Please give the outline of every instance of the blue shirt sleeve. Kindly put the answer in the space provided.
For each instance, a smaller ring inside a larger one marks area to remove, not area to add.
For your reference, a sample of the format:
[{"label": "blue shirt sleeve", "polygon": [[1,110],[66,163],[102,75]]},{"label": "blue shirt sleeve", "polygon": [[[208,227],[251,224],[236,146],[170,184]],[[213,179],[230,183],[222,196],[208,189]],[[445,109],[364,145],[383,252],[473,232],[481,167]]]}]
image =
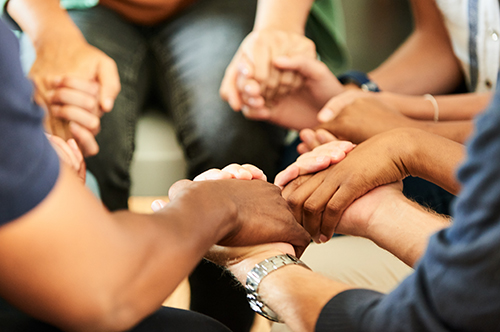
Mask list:
[{"label": "blue shirt sleeve", "polygon": [[316,331],[498,331],[500,325],[500,149],[500,85],[497,85],[497,90],[493,100],[486,112],[476,120],[476,134],[467,147],[468,159],[458,171],[458,177],[462,184],[462,191],[453,206],[454,221],[452,226],[435,234],[431,238],[426,252],[413,273],[392,292],[386,295],[364,290],[350,290],[337,295],[324,307],[316,326]]},{"label": "blue shirt sleeve", "polygon": [[59,171],[59,162],[58,157],[45,136],[42,125],[44,114],[43,110],[34,103],[32,99],[33,89],[31,83],[23,75],[19,58],[19,48],[17,39],[4,23],[0,22],[0,147],[0,225],[17,218],[34,208],[46,197],[53,187],[58,177]]}]

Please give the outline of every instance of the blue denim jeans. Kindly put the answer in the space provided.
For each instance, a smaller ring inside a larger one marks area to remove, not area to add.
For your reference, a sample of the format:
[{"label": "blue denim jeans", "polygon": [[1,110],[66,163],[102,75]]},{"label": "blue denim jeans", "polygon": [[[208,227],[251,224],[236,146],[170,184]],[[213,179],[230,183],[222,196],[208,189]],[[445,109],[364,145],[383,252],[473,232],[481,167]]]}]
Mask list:
[{"label": "blue denim jeans", "polygon": [[233,112],[219,96],[218,90],[226,68],[244,37],[251,31],[255,14],[256,0],[201,0],[171,19],[154,26],[140,26],[129,23],[110,9],[100,6],[85,10],[70,10],[70,15],[90,43],[103,51],[117,62],[122,89],[116,100],[114,109],[102,118],[102,130],[96,137],[101,149],[98,155],[87,160],[88,169],[94,174],[98,181],[103,202],[111,210],[126,208],[130,185],[129,169],[134,149],[135,130],[138,118],[145,105],[153,100],[170,115],[174,123],[179,141],[183,147],[188,164],[188,174],[191,178],[210,168],[221,168],[230,163],[253,163],[262,169],[272,179],[277,171],[285,130],[265,123],[246,120],[241,113]]}]

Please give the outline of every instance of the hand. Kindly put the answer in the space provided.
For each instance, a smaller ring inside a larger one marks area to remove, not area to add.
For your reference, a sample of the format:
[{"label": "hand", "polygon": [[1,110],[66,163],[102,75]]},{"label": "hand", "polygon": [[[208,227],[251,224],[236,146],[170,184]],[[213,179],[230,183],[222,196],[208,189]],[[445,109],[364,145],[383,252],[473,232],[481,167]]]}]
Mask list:
[{"label": "hand", "polygon": [[221,170],[217,169],[213,169],[206,171],[199,175],[194,178],[193,181],[215,180],[230,179],[250,180],[255,179],[267,181],[267,178],[263,171],[255,166],[248,164],[241,165],[237,164],[230,164]]},{"label": "hand", "polygon": [[60,41],[43,43],[37,50],[37,57],[30,71],[29,76],[34,82],[42,97],[50,88],[54,81],[59,77],[72,77],[90,81],[94,81],[98,83],[100,88],[98,102],[99,106],[103,112],[109,112],[113,107],[114,101],[120,90],[120,83],[118,71],[115,62],[100,50],[90,45],[83,40],[66,40],[63,44]]},{"label": "hand", "polygon": [[205,258],[217,264],[225,267],[230,270],[237,279],[244,285],[246,284],[247,273],[257,264],[267,258],[283,254],[297,255],[291,245],[287,243],[271,243],[261,245],[246,247],[226,247],[214,245],[205,256]]},{"label": "hand", "polygon": [[[83,89],[85,98],[81,99],[82,95],[78,96],[72,95],[72,101],[77,104],[72,106],[82,106],[82,99],[84,108],[90,108],[95,109],[94,104],[100,112],[91,111],[94,115],[98,115],[102,112],[109,112],[113,107],[114,101],[120,89],[119,76],[115,62],[101,51],[86,43],[86,41],[76,38],[71,40],[67,40],[63,43],[51,41],[41,43],[37,50],[37,58],[30,71],[29,75],[35,86],[35,100],[40,104],[45,105],[51,115],[53,113],[61,115],[60,102],[53,112],[52,107],[52,99],[57,97],[54,92],[54,88],[59,82],[75,90],[74,82],[67,82],[66,78],[82,80],[77,85],[76,89]],[[80,124],[75,120],[71,126],[71,132],[78,140],[86,156],[97,153],[97,145],[92,143],[90,137],[91,132],[83,130],[81,121],[93,127],[92,132],[96,130],[94,120],[83,119],[78,111]],[[94,94],[94,87],[90,87],[93,83],[88,83],[84,88],[83,82],[97,82],[99,89],[96,103],[88,102],[89,97]],[[62,127],[68,127],[66,118]],[[59,135],[70,135],[63,130],[63,134],[57,133]]]},{"label": "hand", "polygon": [[382,94],[378,93],[372,92],[359,89],[350,89],[334,97],[330,100],[326,104],[320,111],[317,116],[318,121],[322,123],[328,122],[334,120],[337,115],[346,107],[354,103],[356,100],[369,97],[372,98],[377,98]]},{"label": "hand", "polygon": [[[392,129],[406,127],[414,127],[413,122],[415,121],[403,115],[395,109],[379,100],[371,98],[358,99],[351,104],[342,109],[338,115],[332,120],[322,124],[318,127],[326,130],[333,134],[337,138],[351,141],[355,143],[360,143],[377,134],[388,131]],[[335,102],[335,97],[324,107],[330,107],[329,104]]]},{"label": "hand", "polygon": [[336,233],[341,234],[364,237],[365,238],[372,239],[373,235],[370,231],[372,225],[377,214],[386,215],[384,211],[386,206],[391,206],[396,199],[405,198],[402,193],[403,185],[401,180],[397,182],[388,184],[376,188],[368,192],[356,200],[345,210],[340,219],[336,229]]},{"label": "hand", "polygon": [[[275,66],[283,70],[292,70],[302,77],[303,84],[299,87],[293,89],[286,95],[281,96],[271,103],[265,101],[261,94],[260,87],[256,81],[246,76],[241,75],[238,77],[237,84],[244,105],[242,109],[243,114],[248,118],[256,120],[263,120],[271,122],[287,128],[296,129],[300,129],[314,127],[319,124],[317,117],[317,113],[326,102],[335,95],[344,91],[344,88],[336,78],[330,71],[325,64],[318,60],[300,56],[294,57],[279,57],[274,62]],[[248,75],[251,77],[251,70],[247,69]]]},{"label": "hand", "polygon": [[69,135],[74,138],[85,156],[91,156],[98,153],[99,148],[94,136],[100,131],[100,118],[103,113],[98,104],[99,90],[99,85],[94,81],[85,80],[72,77],[55,77],[47,88],[51,88],[46,93],[46,98],[45,102],[49,104],[44,106],[49,109],[48,125],[49,131],[53,134],[65,138],[67,134],[62,134],[57,127],[61,120],[69,124]]},{"label": "hand", "polygon": [[409,175],[408,167],[412,160],[411,137],[405,130],[401,129],[388,132],[375,136],[357,146],[340,162],[314,175],[307,175],[301,176],[291,182],[284,188],[282,195],[288,202],[296,218],[311,235],[316,242],[327,242],[336,231],[340,218],[348,206],[357,199],[378,186],[399,181]]},{"label": "hand", "polygon": [[[235,110],[240,110],[244,104],[237,88],[237,81],[239,73],[243,70],[242,74],[256,81],[259,87],[259,92],[266,101],[270,102],[279,96],[285,95],[293,89],[301,86],[301,80],[300,76],[290,70],[280,70],[273,65],[273,60],[280,56],[287,56],[302,55],[306,57],[314,59],[316,55],[315,47],[314,43],[303,35],[286,31],[269,29],[251,32],[243,41],[228,67],[221,85],[220,92],[222,98],[228,101],[231,107]],[[251,74],[248,70],[252,70]]]},{"label": "hand", "polygon": [[83,156],[76,143],[74,139],[70,139],[66,142],[59,137],[48,134],[46,135],[59,157],[61,161],[65,163],[73,169],[77,174],[84,184],[85,183],[86,175],[86,167]]},{"label": "hand", "polygon": [[318,172],[325,169],[331,165],[339,162],[344,159],[347,154],[356,146],[349,141],[337,141],[337,140],[317,147],[313,150],[299,156],[297,160],[276,176],[274,184],[283,189],[285,185],[299,176]]},{"label": "hand", "polygon": [[205,209],[211,213],[230,210],[231,214],[230,222],[226,223],[217,244],[225,246],[246,246],[274,242],[286,242],[292,244],[299,257],[310,242],[310,238],[306,231],[299,225],[293,216],[288,205],[281,195],[280,188],[263,181],[229,179],[213,181],[196,181],[182,180],[177,182],[169,189],[170,205],[177,200],[184,200],[188,206],[196,203],[196,208]]},{"label": "hand", "polygon": [[328,131],[324,129],[319,129],[315,130],[307,128],[300,131],[299,136],[302,141],[297,147],[297,151],[301,154],[311,151],[317,147],[324,144],[334,141],[339,141],[336,137]]}]

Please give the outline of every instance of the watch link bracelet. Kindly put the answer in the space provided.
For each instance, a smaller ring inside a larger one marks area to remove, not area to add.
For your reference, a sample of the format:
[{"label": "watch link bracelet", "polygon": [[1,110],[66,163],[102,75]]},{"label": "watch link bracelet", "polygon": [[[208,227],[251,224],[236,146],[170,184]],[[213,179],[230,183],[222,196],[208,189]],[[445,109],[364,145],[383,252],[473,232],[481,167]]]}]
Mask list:
[{"label": "watch link bracelet", "polygon": [[353,84],[357,86],[363,90],[363,91],[380,92],[378,85],[374,82],[370,80],[366,73],[360,71],[352,70],[353,71],[348,71],[338,77],[338,80],[344,85],[349,84]]},{"label": "watch link bracelet", "polygon": [[276,313],[269,308],[262,300],[258,293],[258,288],[260,283],[264,277],[282,267],[289,265],[299,265],[304,267],[310,269],[307,265],[297,258],[288,254],[282,254],[284,255],[279,255],[268,258],[257,264],[255,266],[247,275],[245,290],[247,295],[247,299],[251,307],[255,312],[268,319],[275,322],[282,322]]}]

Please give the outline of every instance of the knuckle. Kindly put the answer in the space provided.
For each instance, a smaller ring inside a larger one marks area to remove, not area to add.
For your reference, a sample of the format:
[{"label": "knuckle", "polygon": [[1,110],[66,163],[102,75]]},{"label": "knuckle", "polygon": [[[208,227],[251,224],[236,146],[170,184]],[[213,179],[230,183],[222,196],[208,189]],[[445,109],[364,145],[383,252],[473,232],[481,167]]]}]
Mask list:
[{"label": "knuckle", "polygon": [[303,210],[306,215],[315,216],[321,213],[321,207],[315,202],[311,200],[308,200],[304,203]]}]

